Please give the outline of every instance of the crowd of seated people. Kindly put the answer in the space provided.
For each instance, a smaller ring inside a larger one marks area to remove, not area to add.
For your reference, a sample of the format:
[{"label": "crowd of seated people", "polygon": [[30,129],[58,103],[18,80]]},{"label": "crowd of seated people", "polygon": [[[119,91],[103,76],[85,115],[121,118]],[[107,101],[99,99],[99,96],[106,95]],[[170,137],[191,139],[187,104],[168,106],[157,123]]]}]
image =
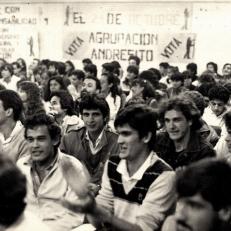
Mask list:
[{"label": "crowd of seated people", "polygon": [[[231,118],[230,102],[231,88],[231,63],[225,63],[222,69],[222,73],[218,73],[218,64],[208,61],[203,72],[198,74],[196,63],[188,63],[181,73],[178,67],[165,62],[145,70],[141,70],[142,59],[132,54],[129,58],[125,73],[118,61],[106,62],[100,67],[88,58],[82,60],[82,66],[76,67],[70,59],[64,62],[45,59],[33,59],[29,66],[22,57],[10,63],[4,60],[0,62],[0,205],[0,230],[12,231],[46,230],[63,231],[98,230],[151,231],[155,230],[174,231],[188,230],[195,231],[223,231],[231,230]],[[36,227],[32,228],[31,215],[34,219]]]}]

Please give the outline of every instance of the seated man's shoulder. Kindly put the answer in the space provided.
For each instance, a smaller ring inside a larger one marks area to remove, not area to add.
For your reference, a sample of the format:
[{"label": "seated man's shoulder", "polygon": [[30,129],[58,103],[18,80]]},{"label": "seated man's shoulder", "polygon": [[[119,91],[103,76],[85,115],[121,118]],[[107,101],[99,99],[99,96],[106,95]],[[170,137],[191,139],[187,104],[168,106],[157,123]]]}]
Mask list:
[{"label": "seated man's shoulder", "polygon": [[108,126],[105,128],[105,131],[106,135],[110,137],[117,138],[118,136],[119,135]]},{"label": "seated man's shoulder", "polygon": [[172,216],[168,216],[165,220],[162,226],[162,227],[161,231],[175,231],[177,230],[176,223],[176,219],[174,215],[170,215]]},{"label": "seated man's shoulder", "polygon": [[160,171],[160,172],[169,171],[173,171],[172,167],[168,164],[165,160],[158,156],[158,159],[157,160],[153,165],[155,168],[156,169]]},{"label": "seated man's shoulder", "polygon": [[65,138],[78,137],[80,137],[86,133],[86,129],[84,125],[83,127],[81,127],[77,129],[71,130],[64,135]]},{"label": "seated man's shoulder", "polygon": [[171,141],[167,132],[165,131],[158,131],[158,133],[156,135],[156,147],[157,149],[162,148],[163,145],[164,148],[164,150],[169,143]]},{"label": "seated man's shoulder", "polygon": [[76,157],[66,154],[62,152],[61,151],[59,155],[61,165],[63,161],[68,162],[73,165],[77,167],[78,168],[82,168],[83,165],[82,164]]},{"label": "seated man's shoulder", "polygon": [[164,130],[158,130],[156,134],[156,138],[161,139],[167,139],[168,137],[167,132]]},{"label": "seated man's shoulder", "polygon": [[30,155],[28,155],[20,157],[16,163],[18,167],[20,167],[24,166],[29,165],[30,161]]}]

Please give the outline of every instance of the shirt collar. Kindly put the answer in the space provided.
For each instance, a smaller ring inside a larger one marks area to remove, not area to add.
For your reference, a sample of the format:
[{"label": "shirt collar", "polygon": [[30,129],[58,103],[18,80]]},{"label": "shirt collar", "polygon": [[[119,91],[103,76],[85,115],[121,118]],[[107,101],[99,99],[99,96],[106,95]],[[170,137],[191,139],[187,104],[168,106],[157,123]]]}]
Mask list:
[{"label": "shirt collar", "polygon": [[217,116],[213,111],[210,105],[209,104],[209,108],[212,114],[218,118],[221,118],[222,119],[225,113],[226,115],[227,112],[227,107],[225,107],[225,109],[221,114]]},{"label": "shirt collar", "polygon": [[[99,143],[102,138],[104,131],[104,127],[103,129],[96,140],[95,144],[96,144],[95,146],[97,146],[97,143]],[[86,138],[87,140],[92,142],[89,135],[88,131],[86,129]]]},{"label": "shirt collar", "polygon": [[158,158],[156,154],[152,151],[141,166],[140,167],[132,176],[129,176],[129,174],[127,168],[127,161],[124,159],[122,159],[119,163],[117,167],[117,172],[118,172],[127,180],[141,180],[146,170],[158,160]]},{"label": "shirt collar", "polygon": [[10,135],[7,139],[4,139],[4,138],[3,134],[1,137],[0,135],[0,139],[1,139],[3,143],[7,143],[11,142],[11,141],[15,135],[19,133],[21,130],[23,126],[21,122],[22,121],[17,121],[14,128],[13,129]]}]

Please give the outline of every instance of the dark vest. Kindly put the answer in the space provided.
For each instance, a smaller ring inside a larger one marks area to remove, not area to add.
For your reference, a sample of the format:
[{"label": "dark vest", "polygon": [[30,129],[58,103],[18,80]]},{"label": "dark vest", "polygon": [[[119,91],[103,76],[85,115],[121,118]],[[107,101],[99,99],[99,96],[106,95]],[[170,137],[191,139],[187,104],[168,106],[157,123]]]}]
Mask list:
[{"label": "dark vest", "polygon": [[116,171],[118,165],[121,159],[117,156],[113,156],[109,159],[108,166],[108,174],[110,182],[114,196],[130,202],[141,204],[142,204],[143,201],[151,184],[155,181],[158,176],[165,171],[171,171],[172,169],[162,161],[158,160],[151,166],[147,169],[143,175],[142,179],[138,181],[131,191],[127,194],[125,193],[124,188],[122,182],[122,177],[120,173]]}]

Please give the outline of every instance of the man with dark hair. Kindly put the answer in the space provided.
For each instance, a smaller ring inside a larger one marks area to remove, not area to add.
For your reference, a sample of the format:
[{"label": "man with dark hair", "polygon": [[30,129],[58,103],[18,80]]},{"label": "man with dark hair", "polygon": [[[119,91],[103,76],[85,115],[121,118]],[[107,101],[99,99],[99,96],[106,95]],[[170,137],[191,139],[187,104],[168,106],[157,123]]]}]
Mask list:
[{"label": "man with dark hair", "polygon": [[210,125],[214,127],[218,130],[222,129],[222,128],[224,124],[223,117],[224,115],[227,111],[227,104],[229,100],[230,96],[229,90],[220,85],[216,85],[210,89],[208,93],[209,101],[209,105],[205,110],[202,118]]},{"label": "man with dark hair", "polygon": [[86,64],[88,65],[84,66],[84,70],[86,77],[91,76],[91,77],[95,77],[96,79],[97,75],[97,66],[94,64]]},{"label": "man with dark hair", "polygon": [[173,74],[169,79],[171,85],[172,86],[167,89],[167,91],[168,97],[171,98],[177,96],[181,93],[187,90],[183,85],[184,83],[184,77],[182,73],[178,72],[178,73]]},{"label": "man with dark hair", "polygon": [[227,231],[231,230],[230,219],[231,221],[231,167],[223,161],[212,159],[207,159],[193,164],[178,173],[176,183],[176,187],[178,198],[176,212],[174,216],[167,218],[163,226],[162,231],[178,231],[182,230],[199,231]]},{"label": "man with dark hair", "polygon": [[23,105],[22,101],[19,95],[15,92],[11,90],[1,90],[0,93],[0,149],[1,153],[11,159],[15,162],[21,157],[29,154],[28,144],[23,135],[24,133],[24,128],[20,120],[22,115]]},{"label": "man with dark hair", "polygon": [[129,65],[132,65],[138,67],[139,70],[140,61],[141,61],[139,57],[135,55],[130,55],[128,59],[129,63]]},{"label": "man with dark hair", "polygon": [[84,67],[89,64],[93,64],[91,60],[92,59],[86,58],[82,60],[83,67]]},{"label": "man with dark hair", "polygon": [[109,108],[108,104],[104,98],[99,96],[95,94],[86,94],[81,100],[79,105],[80,111],[81,116],[85,126],[77,130],[73,130],[69,133],[64,136],[60,145],[60,149],[69,154],[75,157],[85,164],[92,178],[91,182],[96,185],[100,185],[104,164],[111,154],[117,154],[118,152],[117,135],[109,130],[107,127],[107,124],[109,120]]},{"label": "man with dark hair", "polygon": [[197,64],[195,63],[188,63],[186,67],[187,71],[189,71],[191,76],[192,76],[192,80],[194,81],[197,80],[198,76],[197,78]]},{"label": "man with dark hair", "polygon": [[1,187],[0,194],[0,230],[11,231],[29,231],[33,230],[34,231],[48,231],[49,229],[40,220],[30,213],[25,209],[26,206],[25,199],[27,191],[26,184],[26,178],[11,160],[7,158],[4,158],[0,153],[0,189]]},{"label": "man with dark hair", "polygon": [[86,76],[83,82],[82,90],[81,95],[83,92],[92,93],[98,93],[96,94],[100,93],[101,89],[101,86],[100,81],[97,77],[91,76]]},{"label": "man with dark hair", "polygon": [[16,163],[27,178],[27,184],[28,192],[27,196],[28,210],[36,214],[49,226],[54,230],[59,231],[68,231],[78,226],[83,223],[83,216],[80,214],[75,214],[68,210],[57,201],[63,198],[73,201],[77,200],[78,198],[64,177],[62,168],[63,164],[67,162],[71,164],[80,175],[85,171],[83,165],[76,159],[61,152],[58,148],[61,136],[61,128],[54,122],[53,118],[45,114],[37,114],[29,118],[27,118],[25,122],[25,137],[28,143],[30,150],[30,155],[22,158]]},{"label": "man with dark hair", "polygon": [[102,74],[109,73],[113,73],[114,69],[114,65],[111,63],[106,63],[102,64]]},{"label": "man with dark hair", "polygon": [[[159,230],[164,219],[171,211],[175,204],[174,185],[175,174],[170,167],[153,152],[156,135],[156,116],[150,107],[143,105],[131,105],[119,112],[115,121],[115,126],[119,135],[118,142],[120,146],[120,151],[119,156],[111,156],[105,167],[102,182],[102,187],[95,201],[92,197],[92,202],[87,205],[87,217],[96,228],[109,225],[112,228],[108,230],[125,230],[148,231]],[[78,208],[78,204],[72,204],[72,208]]]},{"label": "man with dark hair", "polygon": [[160,108],[160,120],[164,126],[166,131],[158,133],[157,142],[155,149],[158,155],[162,158],[175,169],[189,164],[193,162],[197,161],[206,157],[210,157],[215,156],[215,152],[212,147],[212,145],[202,138],[198,132],[202,125],[202,123],[200,120],[200,114],[194,103],[190,100],[183,98],[176,98],[170,99],[162,104]]},{"label": "man with dark hair", "polygon": [[163,77],[167,76],[167,70],[169,66],[170,65],[166,62],[161,62],[159,65],[159,70],[161,74],[161,77]]}]

